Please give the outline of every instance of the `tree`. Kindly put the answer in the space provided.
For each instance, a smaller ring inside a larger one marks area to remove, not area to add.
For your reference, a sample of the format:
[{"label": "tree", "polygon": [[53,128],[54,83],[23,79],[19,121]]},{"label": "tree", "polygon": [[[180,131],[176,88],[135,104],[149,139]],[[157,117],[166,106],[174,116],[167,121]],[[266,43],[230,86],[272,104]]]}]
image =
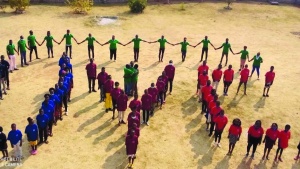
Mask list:
[{"label": "tree", "polygon": [[233,9],[229,6],[236,0],[226,0],[227,4],[227,7],[224,8],[230,10]]},{"label": "tree", "polygon": [[131,11],[131,12],[136,13],[142,13],[145,8],[146,8],[147,4],[147,0],[128,0],[128,4]]},{"label": "tree", "polygon": [[25,10],[30,4],[30,0],[9,0],[9,4],[11,8],[15,9],[15,12],[19,13],[23,13]]},{"label": "tree", "polygon": [[71,9],[75,12],[73,13],[81,14],[85,14],[92,9],[93,4],[93,0],[66,0],[66,2],[65,3],[71,7]]}]

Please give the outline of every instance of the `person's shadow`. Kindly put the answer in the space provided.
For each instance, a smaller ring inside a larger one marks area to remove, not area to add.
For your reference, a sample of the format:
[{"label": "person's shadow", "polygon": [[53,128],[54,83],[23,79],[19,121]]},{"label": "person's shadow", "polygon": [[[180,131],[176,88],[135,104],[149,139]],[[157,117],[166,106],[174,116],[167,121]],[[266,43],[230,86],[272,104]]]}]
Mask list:
[{"label": "person's shadow", "polygon": [[267,98],[263,97],[260,97],[260,98],[257,103],[253,106],[255,111],[257,111],[255,112],[259,111],[260,108],[264,108],[265,103],[265,99]]},{"label": "person's shadow", "polygon": [[227,107],[229,111],[230,109],[236,107],[238,104],[242,99],[245,95],[243,95],[240,97],[239,98],[237,101],[236,97],[237,99],[237,94],[236,94],[229,104],[228,103]]},{"label": "person's shadow", "polygon": [[223,159],[217,163],[218,164],[214,167],[217,169],[225,169],[229,168],[229,161],[231,157],[232,156],[229,156],[225,155]]}]

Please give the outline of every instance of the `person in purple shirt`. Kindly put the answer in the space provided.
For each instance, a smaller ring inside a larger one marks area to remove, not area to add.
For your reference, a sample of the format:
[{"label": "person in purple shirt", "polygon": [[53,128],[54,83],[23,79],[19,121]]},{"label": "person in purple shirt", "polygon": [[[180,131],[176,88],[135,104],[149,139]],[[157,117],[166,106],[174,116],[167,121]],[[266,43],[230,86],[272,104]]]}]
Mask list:
[{"label": "person in purple shirt", "polygon": [[100,101],[99,101],[100,103],[104,101],[105,97],[104,87],[104,83],[106,82],[108,75],[105,71],[105,67],[103,67],[102,66],[101,71],[98,75],[97,77],[98,81],[98,89],[100,89]]},{"label": "person in purple shirt", "polygon": [[138,128],[140,127],[140,115],[136,108],[137,107],[133,107],[131,108],[132,112],[130,113],[129,114],[127,119],[128,121],[128,129],[130,129],[133,125],[133,123],[136,123]]},{"label": "person in purple shirt", "polygon": [[157,100],[158,92],[157,88],[156,88],[154,83],[151,83],[151,85],[148,89],[148,93],[152,96],[152,104],[150,114],[152,117],[154,113],[155,103],[158,104],[158,98]]},{"label": "person in purple shirt", "polygon": [[144,91],[144,94],[141,99],[142,103],[143,117],[143,122],[142,120],[141,124],[145,123],[148,127],[149,125],[148,120],[149,122],[149,117],[152,105],[152,97],[149,93],[148,95],[148,91],[146,88]]},{"label": "person in purple shirt", "polygon": [[[156,85],[158,92],[158,100],[160,103],[160,109],[162,109],[163,99],[165,98],[163,98],[165,90],[165,83],[162,78],[163,77],[159,77],[157,82]],[[157,101],[157,105],[158,107],[158,103]]]},{"label": "person in purple shirt", "polygon": [[30,144],[32,149],[31,154],[34,155],[37,153],[38,135],[38,127],[35,123],[34,125],[34,120],[30,117],[28,117],[27,120],[29,124],[26,126],[25,130],[26,136],[27,134],[27,139]]},{"label": "person in purple shirt", "polygon": [[62,82],[59,82],[59,89],[63,91],[62,100],[64,107],[65,111],[65,115],[68,115],[68,111],[66,110],[68,110],[67,107],[68,109],[67,100],[67,96],[68,90],[66,84]]},{"label": "person in purple shirt", "polygon": [[52,136],[53,135],[52,130],[53,125],[54,121],[54,109],[53,105],[50,104],[49,99],[49,94],[45,94],[44,97],[45,99],[43,103],[42,104],[42,108],[44,112],[48,117],[49,119],[48,126],[48,130],[49,136]]},{"label": "person in purple shirt", "polygon": [[166,94],[168,90],[168,76],[167,76],[165,71],[163,71],[161,76],[159,76],[160,79],[161,77],[165,85],[164,87],[165,87],[163,94],[163,103],[165,103],[166,98]]},{"label": "person in purple shirt", "polygon": [[95,87],[95,81],[97,74],[97,66],[93,61],[93,59],[90,59],[90,63],[86,65],[86,68],[88,80],[89,89],[89,93],[91,93],[91,91],[96,92]]},{"label": "person in purple shirt", "polygon": [[134,130],[130,130],[130,135],[126,136],[125,144],[126,146],[126,153],[128,157],[129,163],[129,164],[128,168],[132,168],[133,162],[134,164],[134,159],[136,158],[136,154],[135,156],[137,150],[138,142],[138,135],[137,137]]},{"label": "person in purple shirt", "polygon": [[14,154],[16,158],[22,158],[22,135],[21,131],[16,128],[16,124],[12,123],[14,124],[11,124],[11,128],[12,130],[8,133],[8,137],[7,140],[9,140],[11,144],[11,146],[14,150]]},{"label": "person in purple shirt", "polygon": [[38,126],[39,134],[39,143],[37,144],[42,144],[43,142],[47,144],[48,144],[47,137],[48,139],[48,128],[49,118],[45,113],[44,115],[44,111],[41,107],[41,109],[39,109],[39,115],[37,115],[36,120]]},{"label": "person in purple shirt", "polygon": [[128,98],[129,97],[125,94],[124,90],[121,90],[121,94],[120,95],[117,99],[117,106],[119,121],[119,125],[124,124],[126,124],[124,120],[124,114],[127,108]]},{"label": "person in purple shirt", "polygon": [[171,96],[173,84],[173,80],[175,75],[175,65],[174,67],[173,62],[171,59],[169,62],[169,65],[166,66],[164,70],[166,74],[167,78],[168,76],[168,81],[170,85],[169,93]]},{"label": "person in purple shirt", "polygon": [[111,93],[112,101],[113,111],[113,115],[112,120],[116,119],[115,118],[115,111],[117,107],[117,100],[121,93],[121,89],[119,87],[119,82],[115,82],[115,88],[112,89]]}]

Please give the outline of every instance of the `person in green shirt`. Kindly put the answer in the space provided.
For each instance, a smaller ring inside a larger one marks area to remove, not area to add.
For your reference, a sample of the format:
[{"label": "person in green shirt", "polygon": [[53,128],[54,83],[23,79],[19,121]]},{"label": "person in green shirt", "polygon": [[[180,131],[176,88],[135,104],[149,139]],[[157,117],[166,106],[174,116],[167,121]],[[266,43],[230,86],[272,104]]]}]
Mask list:
[{"label": "person in green shirt", "polygon": [[6,48],[7,54],[10,61],[10,72],[12,73],[13,70],[18,70],[16,66],[15,57],[15,52],[17,52],[19,54],[17,50],[15,49],[15,45],[14,45],[12,40],[9,40],[9,43]]},{"label": "person in green shirt", "polygon": [[165,49],[165,43],[167,43],[171,45],[173,45],[173,44],[168,42],[164,37],[162,34],[161,38],[156,41],[150,42],[147,43],[154,43],[159,42],[160,44],[159,53],[158,58],[159,56],[159,62],[163,62],[164,53]]},{"label": "person in green shirt", "polygon": [[200,63],[203,59],[203,58],[204,52],[206,56],[205,59],[207,62],[208,52],[208,44],[209,44],[215,48],[214,46],[210,41],[209,39],[208,41],[208,36],[204,36],[206,37],[200,42],[196,45],[195,44],[194,49],[196,47],[202,43],[203,43],[202,53],[201,54],[201,58]]},{"label": "person in green shirt", "polygon": [[26,61],[26,49],[30,50],[29,49],[26,44],[26,41],[25,41],[23,36],[20,36],[20,40],[18,42],[18,51],[21,55],[21,67],[25,66],[23,65],[26,64],[24,65],[29,65]]},{"label": "person in green shirt", "polygon": [[252,77],[252,75],[256,69],[256,71],[258,76],[258,80],[259,80],[260,70],[260,65],[263,61],[262,57],[260,56],[260,52],[259,52],[250,60],[249,61],[250,63],[253,59],[253,67],[250,77]]},{"label": "person in green shirt", "polygon": [[133,68],[134,68],[134,72],[132,80],[133,87],[132,88],[132,95],[135,96],[133,95],[138,95],[138,87],[137,89],[138,77],[139,73],[138,64],[135,64]]},{"label": "person in green shirt", "polygon": [[177,43],[172,45],[175,46],[173,45],[177,45],[181,44],[181,48],[182,58],[182,62],[184,62],[186,57],[187,50],[187,46],[192,46],[193,48],[193,46],[189,44],[186,40],[187,39],[185,36],[183,42]]},{"label": "person in green shirt", "polygon": [[39,46],[39,44],[36,40],[35,36],[33,35],[33,31],[31,30],[30,29],[29,34],[30,34],[27,39],[29,48],[30,48],[30,63],[32,60],[32,54],[33,50],[35,51],[36,59],[40,59],[38,56],[36,44],[36,42]]},{"label": "person in green shirt", "polygon": [[134,62],[138,62],[139,54],[140,44],[141,40],[143,42],[149,42],[144,40],[143,40],[138,37],[138,35],[136,35],[135,38],[130,41],[126,44],[123,46],[125,46],[133,42],[134,44],[133,51],[134,49]]},{"label": "person in green shirt", "polygon": [[70,51],[70,59],[72,59],[72,40],[73,38],[76,42],[77,43],[78,43],[76,39],[70,32],[70,30],[67,30],[67,32],[59,43],[60,45],[61,43],[65,38],[66,40],[66,44],[65,51],[66,49],[66,54],[68,54],[68,48]]},{"label": "person in green shirt", "polygon": [[114,35],[112,35],[112,39],[103,44],[103,46],[107,44],[110,44],[109,48],[110,50],[110,59],[111,61],[114,57],[114,62],[116,61],[117,55],[116,53],[117,49],[117,44],[122,44],[120,45],[126,46],[120,42],[117,40],[116,40]]},{"label": "person in green shirt", "polygon": [[46,45],[48,54],[48,58],[50,58],[50,51],[53,59],[54,55],[53,57],[53,41],[58,44],[60,44],[52,37],[54,36],[52,36],[50,31],[47,31],[47,37],[46,35],[43,41],[40,45],[40,46],[44,44],[43,43],[46,41]]},{"label": "person in green shirt", "polygon": [[226,38],[226,42],[222,44],[223,45],[218,48],[215,48],[215,50],[217,50],[223,48],[222,56],[221,57],[220,64],[222,64],[222,62],[224,55],[226,56],[226,60],[225,65],[226,66],[228,61],[228,57],[229,49],[232,53],[233,55],[234,53],[231,48],[231,46],[229,42],[229,40],[230,39]]},{"label": "person in green shirt", "polygon": [[126,95],[130,96],[131,94],[131,89],[132,89],[131,85],[132,77],[134,73],[134,71],[132,70],[130,65],[128,64],[127,63],[124,69],[124,87]]},{"label": "person in green shirt", "polygon": [[92,35],[93,34],[89,33],[87,38],[81,42],[79,43],[78,44],[78,45],[86,41],[88,41],[88,53],[89,59],[91,58],[90,55],[91,51],[92,53],[92,57],[94,60],[94,41],[100,45],[102,46],[102,44],[97,41]]},{"label": "person in green shirt", "polygon": [[235,53],[234,52],[234,56],[236,54],[241,54],[240,63],[240,67],[239,71],[241,71],[244,67],[246,60],[247,58],[249,62],[249,52],[247,50],[247,46],[244,46],[244,50],[239,51],[241,52]]}]

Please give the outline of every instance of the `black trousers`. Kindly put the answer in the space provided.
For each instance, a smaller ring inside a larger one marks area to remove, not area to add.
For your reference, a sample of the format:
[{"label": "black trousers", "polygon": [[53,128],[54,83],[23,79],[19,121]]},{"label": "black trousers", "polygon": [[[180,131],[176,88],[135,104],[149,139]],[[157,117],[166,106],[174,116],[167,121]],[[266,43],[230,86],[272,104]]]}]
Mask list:
[{"label": "black trousers", "polygon": [[163,60],[165,48],[160,48],[159,51],[159,61],[162,61]]},{"label": "black trousers", "polygon": [[48,57],[50,57],[50,52],[53,58],[53,46],[47,46]]},{"label": "black trousers", "polygon": [[173,84],[173,79],[168,79],[169,84],[170,86],[169,91],[171,94],[172,90]]},{"label": "black trousers", "polygon": [[94,60],[94,46],[92,45],[93,46],[88,46],[88,54],[89,58],[91,58],[90,55],[91,51],[92,53],[92,57]]},{"label": "black trousers", "polygon": [[88,77],[88,86],[89,84],[88,88],[89,86],[89,91],[90,91],[92,90],[90,89],[95,90],[95,78],[93,77]]},{"label": "black trousers", "polygon": [[138,62],[139,56],[139,48],[134,48],[134,61],[137,62]]},{"label": "black trousers", "polygon": [[47,127],[42,128],[40,127],[38,128],[39,130],[39,136],[40,142],[47,141],[48,135]]},{"label": "black trousers", "polygon": [[185,50],[181,50],[182,54],[182,61],[185,61],[187,51]]},{"label": "black trousers", "polygon": [[222,134],[223,130],[215,130],[215,136],[214,134],[215,138],[215,142],[217,142],[217,139],[219,144],[222,136]]},{"label": "black trousers", "polygon": [[210,129],[210,133],[208,134],[212,135],[215,125],[215,122],[211,121],[210,124],[211,124]]},{"label": "black trousers", "polygon": [[63,95],[63,99],[62,99],[65,110],[66,113],[67,111],[67,106],[68,108],[67,102],[68,98],[67,100],[68,96],[67,93]]},{"label": "black trousers", "polygon": [[232,82],[226,81],[224,81],[224,89],[223,91],[226,95],[227,93],[229,88]]},{"label": "black trousers", "polygon": [[159,92],[158,96],[158,100],[160,100],[160,105],[164,104],[163,103],[164,93],[164,91],[160,91],[162,92]]},{"label": "black trousers", "polygon": [[150,110],[143,110],[143,121],[147,123],[149,120]]},{"label": "black trousers", "polygon": [[10,84],[9,77],[9,71],[5,71],[5,78],[7,86],[8,89]]},{"label": "black trousers", "polygon": [[207,103],[208,105],[207,101],[205,101],[202,97],[202,112],[206,112],[207,110]]},{"label": "black trousers", "polygon": [[36,58],[38,58],[37,47],[36,46],[32,46],[31,48],[30,46],[30,62],[32,59],[32,52],[34,51],[35,52]]},{"label": "black trousers", "polygon": [[203,59],[204,52],[206,56],[205,55],[205,59],[207,62],[208,52],[208,48],[203,47],[202,50],[201,57],[201,62]]},{"label": "black trousers", "polygon": [[104,86],[103,84],[100,84],[100,100],[104,100],[105,97]]},{"label": "black trousers", "polygon": [[117,101],[114,99],[112,99],[113,112],[115,112],[115,111],[117,107]]},{"label": "black trousers", "polygon": [[48,126],[48,130],[51,135],[52,133],[52,129],[54,120],[53,122],[53,120],[49,120]]},{"label": "black trousers", "polygon": [[68,53],[68,49],[70,51],[69,54],[70,58],[72,58],[72,46],[70,45],[71,46],[66,46],[65,49],[67,55]]},{"label": "black trousers", "polygon": [[115,61],[117,57],[117,55],[116,53],[117,49],[110,49],[110,60],[112,60],[114,58]]}]

